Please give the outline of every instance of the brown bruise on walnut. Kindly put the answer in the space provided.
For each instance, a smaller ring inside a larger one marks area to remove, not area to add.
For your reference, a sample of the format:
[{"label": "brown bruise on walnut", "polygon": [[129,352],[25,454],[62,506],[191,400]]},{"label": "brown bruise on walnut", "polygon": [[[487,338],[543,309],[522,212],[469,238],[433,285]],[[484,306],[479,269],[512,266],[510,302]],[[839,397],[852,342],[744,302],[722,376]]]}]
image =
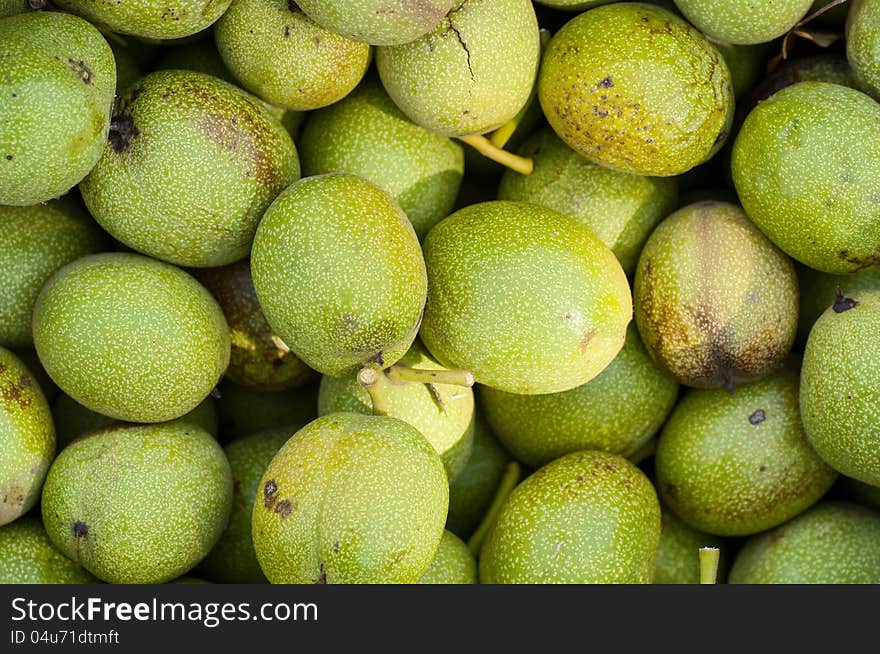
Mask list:
[{"label": "brown bruise on walnut", "polygon": [[[689,279],[697,280],[694,285],[687,282],[683,271],[672,270],[668,261],[655,262],[647,252],[640,264],[640,291],[638,299],[642,322],[647,325],[649,334],[643,336],[656,363],[667,372],[689,386],[700,388],[725,388],[732,393],[736,384],[753,381],[780,368],[794,340],[780,335],[780,326],[770,318],[763,318],[760,323],[751,320],[748,315],[759,293],[767,294],[761,301],[766,305],[775,299],[775,313],[783,313],[788,309],[784,305],[785,294],[774,279],[753,278],[754,269],[740,271],[748,276],[749,284],[736,307],[728,306],[721,296],[732,270],[716,263],[731,254],[724,246],[725,231],[712,217],[714,211],[728,211],[735,206],[714,202],[704,202],[690,207],[691,217],[677,235],[688,235],[692,250],[700,254],[687,258],[696,264]],[[760,255],[755,255],[748,261],[756,262]],[[666,274],[669,278],[660,280],[657,276]],[[791,283],[796,285],[792,272]],[[766,312],[767,306],[758,308]]]}]

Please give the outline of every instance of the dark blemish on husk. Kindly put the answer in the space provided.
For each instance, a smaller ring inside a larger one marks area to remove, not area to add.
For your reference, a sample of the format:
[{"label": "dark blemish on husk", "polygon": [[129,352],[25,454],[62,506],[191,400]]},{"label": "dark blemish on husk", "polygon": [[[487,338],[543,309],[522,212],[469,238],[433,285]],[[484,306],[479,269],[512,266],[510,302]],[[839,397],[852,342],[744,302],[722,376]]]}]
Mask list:
[{"label": "dark blemish on husk", "polygon": [[299,13],[302,11],[298,4],[293,0],[288,0],[288,1],[287,5],[290,12],[295,13]]},{"label": "dark blemish on husk", "polygon": [[289,25],[285,25],[284,30],[284,37],[286,38],[290,36],[291,32],[291,28]]},{"label": "dark blemish on husk", "polygon": [[840,287],[836,287],[836,296],[834,304],[832,306],[834,312],[838,314],[843,313],[856,307],[859,303],[854,299],[845,297]]},{"label": "dark blemish on husk", "polygon": [[85,64],[83,60],[75,60],[68,57],[68,67],[86,84],[91,84],[92,72],[90,68]]},{"label": "dark blemish on husk", "polygon": [[759,468],[759,472],[764,472],[766,469],[766,465],[761,465]]},{"label": "dark blemish on husk", "polygon": [[615,85],[610,77],[607,77],[603,79],[598,83],[598,86],[606,88],[614,88]]},{"label": "dark blemish on husk", "polygon": [[333,545],[333,549],[334,553],[338,553],[340,548],[340,544],[339,541],[335,541]]},{"label": "dark blemish on husk", "polygon": [[274,506],[276,499],[275,495],[278,489],[277,483],[273,480],[266,481],[264,488],[264,504],[265,508],[270,509]]},{"label": "dark blemish on husk", "polygon": [[748,419],[751,425],[757,425],[763,422],[766,418],[764,410],[758,409],[750,415]]},{"label": "dark blemish on husk", "polygon": [[[17,381],[13,380],[6,384],[0,387],[0,400],[7,404],[16,404],[22,409],[27,408],[31,403],[31,397],[26,395],[24,391],[32,386],[30,379],[26,375],[21,375]],[[0,373],[6,370],[4,369]]]},{"label": "dark blemish on husk", "polygon": [[590,342],[596,334],[596,329],[591,329],[586,332],[581,339],[579,343],[579,348],[583,353],[588,347]]},{"label": "dark blemish on husk", "polygon": [[678,488],[676,484],[667,483],[665,486],[668,496],[673,499],[677,499],[678,495]]},{"label": "dark blemish on husk", "polygon": [[73,533],[76,539],[83,539],[87,537],[89,533],[89,529],[87,525],[80,521],[76,521],[73,526]]},{"label": "dark blemish on husk", "polygon": [[322,584],[322,585],[327,583],[327,577],[323,562],[319,563],[319,575],[318,579],[313,583],[317,584]]},{"label": "dark blemish on husk", "polygon": [[292,505],[290,500],[284,500],[277,503],[274,508],[274,512],[280,515],[282,519],[287,518],[290,514],[292,510]]},{"label": "dark blemish on husk", "polygon": [[7,161],[12,161],[13,159],[13,155],[6,155],[6,157],[5,157]]},{"label": "dark blemish on husk", "polygon": [[132,139],[140,135],[139,129],[135,126],[133,118],[129,115],[125,114],[114,116],[111,120],[108,138],[111,146],[116,153],[124,153],[130,148]]}]

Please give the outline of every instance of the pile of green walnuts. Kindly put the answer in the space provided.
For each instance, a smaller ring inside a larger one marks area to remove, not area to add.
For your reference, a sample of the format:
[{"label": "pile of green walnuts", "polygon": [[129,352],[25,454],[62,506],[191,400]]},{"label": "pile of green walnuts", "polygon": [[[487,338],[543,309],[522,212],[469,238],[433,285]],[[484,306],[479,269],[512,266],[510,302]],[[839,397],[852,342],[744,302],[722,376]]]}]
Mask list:
[{"label": "pile of green walnuts", "polygon": [[131,2],[0,0],[0,583],[700,583],[880,583],[880,0],[654,0],[135,0]]}]

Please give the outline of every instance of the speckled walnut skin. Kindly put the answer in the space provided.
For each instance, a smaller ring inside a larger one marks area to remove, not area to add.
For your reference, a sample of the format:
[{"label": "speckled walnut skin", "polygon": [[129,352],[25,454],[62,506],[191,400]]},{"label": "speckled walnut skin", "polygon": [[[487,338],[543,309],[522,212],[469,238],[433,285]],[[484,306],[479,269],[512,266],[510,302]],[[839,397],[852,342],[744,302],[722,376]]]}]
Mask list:
[{"label": "speckled walnut skin", "polygon": [[650,4],[618,3],[587,11],[567,23],[552,39],[543,58],[538,84],[538,97],[551,126],[569,146],[595,162],[620,171],[653,176],[674,176],[685,172],[710,158],[723,144],[729,132],[734,113],[733,92],[730,72],[719,51],[701,34],[676,15]]}]

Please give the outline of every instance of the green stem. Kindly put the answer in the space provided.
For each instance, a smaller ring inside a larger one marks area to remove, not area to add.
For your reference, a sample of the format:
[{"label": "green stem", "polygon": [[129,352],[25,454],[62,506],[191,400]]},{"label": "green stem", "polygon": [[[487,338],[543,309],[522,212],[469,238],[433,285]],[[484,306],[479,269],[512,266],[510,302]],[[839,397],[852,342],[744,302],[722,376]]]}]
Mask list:
[{"label": "green stem", "polygon": [[513,461],[508,464],[494,497],[482,521],[468,541],[467,545],[474,556],[478,556],[484,540],[490,529],[494,524],[501,509],[508,497],[519,481],[521,474],[521,467],[517,462]]},{"label": "green stem", "polygon": [[494,145],[489,139],[481,135],[465,135],[457,138],[475,149],[481,154],[494,161],[524,175],[530,175],[533,169],[533,160],[520,156],[499,148]]},{"label": "green stem", "polygon": [[720,553],[719,549],[714,547],[703,547],[699,549],[700,573],[700,584],[716,584],[719,563]]},{"label": "green stem", "polygon": [[474,377],[472,372],[465,370],[435,370],[417,369],[399,363],[393,365],[384,372],[391,382],[413,382],[429,384],[445,384],[469,387],[474,386]]},{"label": "green stem", "polygon": [[388,416],[388,406],[386,393],[381,381],[381,373],[374,368],[364,367],[358,372],[357,381],[369,393],[372,403],[373,415],[384,416]]}]

